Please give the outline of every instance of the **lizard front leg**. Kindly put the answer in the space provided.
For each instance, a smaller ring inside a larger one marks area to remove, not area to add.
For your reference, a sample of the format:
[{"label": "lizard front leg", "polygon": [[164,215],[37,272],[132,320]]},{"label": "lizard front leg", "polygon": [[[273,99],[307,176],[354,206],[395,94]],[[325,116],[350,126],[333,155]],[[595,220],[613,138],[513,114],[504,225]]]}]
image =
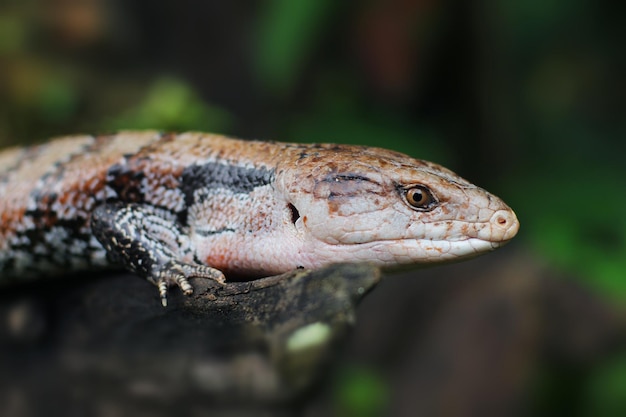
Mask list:
[{"label": "lizard front leg", "polygon": [[95,237],[104,247],[111,262],[121,264],[127,269],[147,279],[158,287],[160,297],[163,305],[167,306],[167,291],[169,286],[173,284],[181,288],[184,294],[189,295],[194,291],[188,280],[191,276],[212,279],[222,284],[226,281],[222,271],[201,264],[189,262],[193,257],[193,251],[184,229],[173,214],[165,210],[140,204],[110,203],[97,207],[91,214],[91,230]]}]

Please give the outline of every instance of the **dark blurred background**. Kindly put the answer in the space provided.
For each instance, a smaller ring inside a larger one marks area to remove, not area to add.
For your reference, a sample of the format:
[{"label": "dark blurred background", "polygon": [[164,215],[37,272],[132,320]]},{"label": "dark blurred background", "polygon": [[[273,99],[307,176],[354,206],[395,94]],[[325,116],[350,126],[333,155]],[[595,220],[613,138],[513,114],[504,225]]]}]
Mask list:
[{"label": "dark blurred background", "polygon": [[[611,313],[605,322],[622,329],[626,284],[626,72],[626,4],[586,0],[500,1],[377,0],[363,1],[304,0],[235,1],[41,0],[4,0],[0,6],[0,144],[4,146],[40,142],[57,135],[116,131],[122,129],[202,130],[249,138],[295,141],[340,142],[388,147],[443,164],[501,197],[515,209],[523,227],[515,242],[489,258],[505,260],[499,276],[525,273],[576,288],[579,303],[569,307],[586,317],[587,297]],[[519,398],[536,415],[626,415],[626,352],[612,347],[569,362],[558,356],[527,363]],[[388,375],[375,369],[385,362],[372,365],[362,361],[337,377],[337,407],[358,417],[394,401]],[[457,276],[481,273],[472,262],[442,271]],[[577,317],[565,324],[575,329]],[[399,314],[405,324],[414,318]],[[363,308],[380,307],[373,301]]]}]

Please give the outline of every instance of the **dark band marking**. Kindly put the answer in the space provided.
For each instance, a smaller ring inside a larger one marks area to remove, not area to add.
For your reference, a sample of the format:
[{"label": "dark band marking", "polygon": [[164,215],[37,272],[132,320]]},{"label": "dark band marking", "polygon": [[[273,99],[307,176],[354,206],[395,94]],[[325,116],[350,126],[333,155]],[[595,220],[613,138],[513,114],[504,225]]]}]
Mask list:
[{"label": "dark band marking", "polygon": [[358,173],[347,172],[339,174],[335,173],[326,176],[319,182],[315,184],[313,191],[314,197],[322,199],[328,199],[331,204],[331,211],[336,211],[340,205],[354,197],[365,195],[386,195],[386,188],[375,180]]},{"label": "dark band marking", "polygon": [[326,182],[330,182],[351,181],[358,181],[375,182],[367,177],[358,174],[352,173],[348,173],[345,174],[330,175],[323,179]]},{"label": "dark band marking", "polygon": [[115,164],[110,167],[107,172],[107,185],[115,191],[120,200],[128,202],[144,202],[144,197],[141,188],[141,183],[145,175],[143,172],[132,169],[126,164]]},{"label": "dark band marking", "polygon": [[267,169],[263,167],[253,168],[230,165],[213,162],[209,162],[201,165],[192,165],[188,167],[183,171],[181,189],[185,196],[185,200],[187,207],[191,206],[194,202],[194,193],[198,190],[221,189],[225,189],[237,194],[246,194],[252,192],[255,188],[268,185],[274,180],[274,170]]},{"label": "dark band marking", "polygon": [[224,227],[216,230],[195,230],[195,233],[203,237],[206,237],[215,235],[227,232],[231,232],[231,233],[236,231],[235,229],[231,228]]}]

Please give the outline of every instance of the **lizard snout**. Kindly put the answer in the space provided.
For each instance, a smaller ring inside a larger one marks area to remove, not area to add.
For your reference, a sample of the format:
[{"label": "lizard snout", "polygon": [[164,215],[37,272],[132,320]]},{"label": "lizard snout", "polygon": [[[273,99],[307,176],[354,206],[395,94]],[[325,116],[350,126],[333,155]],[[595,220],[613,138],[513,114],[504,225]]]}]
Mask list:
[{"label": "lizard snout", "polygon": [[495,212],[491,217],[489,221],[489,226],[484,231],[486,235],[480,237],[492,242],[499,242],[503,243],[513,238],[517,233],[519,229],[519,222],[514,212],[509,209],[503,209]]}]

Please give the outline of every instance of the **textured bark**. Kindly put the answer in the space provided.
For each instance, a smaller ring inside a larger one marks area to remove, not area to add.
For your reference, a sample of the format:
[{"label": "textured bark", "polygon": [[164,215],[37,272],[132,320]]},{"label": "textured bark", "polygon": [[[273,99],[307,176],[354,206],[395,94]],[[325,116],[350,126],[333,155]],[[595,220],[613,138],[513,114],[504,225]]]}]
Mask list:
[{"label": "textured bark", "polygon": [[1,295],[3,326],[0,363],[0,410],[2,415],[54,415],[54,406],[59,405],[58,415],[118,415],[115,410],[134,411],[159,416],[190,409],[217,411],[236,408],[238,414],[263,415],[263,410],[275,415],[289,415],[294,411],[293,402],[321,376],[337,347],[355,321],[355,305],[379,280],[378,268],[360,265],[337,265],[314,271],[300,271],[248,282],[237,282],[221,287],[207,280],[192,280],[196,292],[188,298],[173,290],[167,308],[161,307],[156,289],[139,279],[125,275],[104,276],[99,279],[76,278],[6,290]]}]

